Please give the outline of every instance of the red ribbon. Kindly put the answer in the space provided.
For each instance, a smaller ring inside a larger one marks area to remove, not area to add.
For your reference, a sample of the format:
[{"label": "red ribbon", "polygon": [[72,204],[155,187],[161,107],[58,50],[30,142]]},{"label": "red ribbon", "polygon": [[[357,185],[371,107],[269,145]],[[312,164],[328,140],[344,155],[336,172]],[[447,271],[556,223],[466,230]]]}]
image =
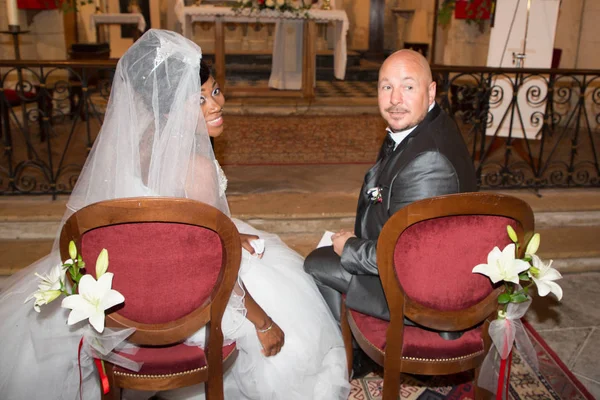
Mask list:
[{"label": "red ribbon", "polygon": [[[98,370],[100,377],[103,393],[104,394],[109,394],[110,388],[109,381],[104,368],[103,360],[94,357],[94,361]],[[82,391],[82,386],[83,380],[81,366],[81,352],[84,339],[83,336],[79,342],[78,351],[78,362],[80,383],[79,387],[80,391],[80,399],[83,400]]]},{"label": "red ribbon", "polygon": [[[502,400],[503,398],[504,389],[505,389],[506,393],[506,399],[508,399],[509,384],[510,378],[510,373],[512,361],[512,349],[508,355],[507,359],[502,359],[500,365],[500,370],[499,374],[498,385],[496,393],[496,400]],[[505,369],[507,373],[506,376],[506,384],[504,388],[505,374]]]},{"label": "red ribbon", "polygon": [[110,390],[109,381],[105,371],[104,366],[103,360],[97,358],[93,358],[99,373],[102,386],[103,394],[108,394]]},{"label": "red ribbon", "polygon": [[82,337],[79,343],[78,350],[78,361],[79,373],[80,383],[79,387],[80,391],[80,399],[82,399],[82,375],[81,364],[80,360],[81,352],[82,347],[84,338]]}]

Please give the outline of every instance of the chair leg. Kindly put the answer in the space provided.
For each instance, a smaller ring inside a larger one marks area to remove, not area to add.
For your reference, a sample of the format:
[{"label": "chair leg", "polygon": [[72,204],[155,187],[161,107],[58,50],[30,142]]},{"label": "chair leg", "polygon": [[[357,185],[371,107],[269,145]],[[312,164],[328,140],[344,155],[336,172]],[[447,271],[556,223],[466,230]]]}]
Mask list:
[{"label": "chair leg", "polygon": [[400,377],[401,373],[400,368],[400,362],[395,362],[386,354],[384,365],[384,372],[383,393],[382,400],[397,400],[399,395],[400,381]]},{"label": "chair leg", "polygon": [[[224,400],[223,381],[223,360],[221,348],[214,349],[207,346],[208,377],[207,381],[205,382],[206,400]],[[222,337],[220,342],[222,344]]]},{"label": "chair leg", "polygon": [[481,368],[481,366],[478,366],[475,370],[475,375],[473,383],[474,391],[474,400],[489,400],[493,398],[492,393],[478,386],[478,382]]},{"label": "chair leg", "polygon": [[340,319],[342,335],[346,353],[347,360],[348,376],[350,380],[351,378],[353,361],[353,357],[352,334],[349,324],[347,314],[347,310],[345,301],[342,297],[341,304],[341,308]]},{"label": "chair leg", "polygon": [[[116,383],[114,378],[114,374],[113,365],[105,361],[105,369],[108,380],[110,387],[110,391],[106,394],[102,393],[101,398],[103,400],[121,400],[121,389]],[[102,391],[102,388],[99,389]]]}]

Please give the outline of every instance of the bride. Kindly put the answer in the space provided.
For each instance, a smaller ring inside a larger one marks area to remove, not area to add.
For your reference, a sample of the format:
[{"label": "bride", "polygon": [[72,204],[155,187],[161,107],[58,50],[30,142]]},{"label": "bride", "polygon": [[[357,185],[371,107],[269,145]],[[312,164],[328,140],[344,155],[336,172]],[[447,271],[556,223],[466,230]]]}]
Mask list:
[{"label": "bride", "polygon": [[[225,193],[227,181],[213,154],[210,138],[222,134],[224,97],[206,65],[201,62],[201,50],[196,44],[173,32],[151,29],[131,47],[118,63],[104,123],[68,202],[63,222],[74,212],[91,203],[109,199],[139,196],[187,197],[207,203],[230,215]],[[240,232],[244,249],[239,275],[245,308],[242,313],[231,305],[223,321],[224,338],[235,341],[240,352],[237,359],[225,376],[224,383],[226,399],[346,399],[349,393],[345,353],[339,328],[310,276],[304,274],[302,258],[288,247],[275,235],[259,231],[244,222],[232,219]],[[0,399],[77,399],[82,385],[83,399],[100,399],[100,390],[96,373],[79,376],[77,348],[85,323],[66,326],[68,312],[56,300],[35,313],[31,302],[23,303],[38,287],[34,272],[43,275],[60,262],[57,239],[53,251],[47,256],[11,277],[0,298]],[[203,384],[156,394],[160,398],[189,399],[204,398]],[[189,346],[203,346],[204,333],[200,330],[186,341]],[[155,393],[124,391],[124,398],[149,398]],[[258,255],[251,246],[257,237],[264,240],[264,253]]]}]

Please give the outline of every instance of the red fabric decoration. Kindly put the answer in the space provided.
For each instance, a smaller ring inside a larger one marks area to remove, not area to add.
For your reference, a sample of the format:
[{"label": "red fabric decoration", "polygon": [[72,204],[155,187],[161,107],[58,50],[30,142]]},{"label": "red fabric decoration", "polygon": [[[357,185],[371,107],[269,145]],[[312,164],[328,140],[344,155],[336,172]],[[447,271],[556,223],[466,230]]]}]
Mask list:
[{"label": "red fabric decoration", "polygon": [[487,262],[487,255],[495,245],[502,249],[511,242],[505,229],[507,225],[515,226],[515,222],[509,218],[494,216],[450,216],[423,221],[408,228],[400,236],[395,251],[394,260],[397,277],[406,295],[413,300],[430,308],[446,311],[468,308],[484,299],[494,289],[488,277],[481,274],[473,274],[472,270],[476,265]]},{"label": "red fabric decoration", "polygon": [[85,233],[82,238],[81,251],[87,267],[85,271],[95,276],[95,262],[102,248],[108,249],[109,259],[108,271],[114,273],[112,288],[123,294],[125,301],[123,308],[119,309],[119,314],[133,321],[150,324],[169,322],[185,316],[200,306],[209,298],[216,283],[222,266],[222,245],[217,233],[208,229],[178,223],[131,223],[98,228]]},{"label": "red fabric decoration", "polygon": [[31,101],[36,97],[36,93],[31,91],[25,92],[21,95],[21,93],[17,93],[17,91],[12,89],[5,89],[3,92],[10,106],[20,105],[22,100],[22,95],[25,99],[25,101]]},{"label": "red fabric decoration", "polygon": [[[475,353],[484,349],[481,334],[481,327],[475,328],[464,333],[459,339],[453,340],[445,340],[438,333],[410,326],[404,326],[403,349],[403,357],[411,357],[435,359],[458,357]],[[360,313],[354,310],[350,310],[352,317],[362,334],[376,347],[382,351],[385,351],[386,343],[386,330],[390,322]]]},{"label": "red fabric decoration", "polygon": [[[178,345],[166,347],[141,347],[135,355],[121,353],[117,353],[121,355],[137,362],[144,362],[139,372],[134,372],[115,365],[115,371],[131,374],[148,375],[169,374],[173,374],[207,366],[206,355],[204,350],[198,347],[190,346],[183,344]],[[234,343],[223,347],[223,357],[224,359],[232,353],[236,349],[236,344]]]},{"label": "red fabric decoration", "polygon": [[490,0],[456,0],[455,7],[455,19],[478,19],[485,20],[490,18],[491,2]]},{"label": "red fabric decoration", "polygon": [[57,9],[63,1],[61,0],[17,0],[17,7],[20,9],[31,9],[44,10]]}]

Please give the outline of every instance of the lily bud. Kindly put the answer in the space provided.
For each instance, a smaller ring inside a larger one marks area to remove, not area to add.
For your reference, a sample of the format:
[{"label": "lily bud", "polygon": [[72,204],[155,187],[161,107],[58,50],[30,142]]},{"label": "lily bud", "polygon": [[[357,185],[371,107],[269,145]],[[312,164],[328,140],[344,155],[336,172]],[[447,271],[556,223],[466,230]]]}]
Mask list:
[{"label": "lily bud", "polygon": [[512,226],[508,225],[507,226],[507,232],[509,237],[512,241],[513,243],[517,243],[518,239],[517,235]]},{"label": "lily bud", "polygon": [[59,290],[50,290],[46,291],[40,292],[40,299],[44,301],[46,304],[51,302],[60,296],[63,293]]},{"label": "lily bud", "polygon": [[109,262],[108,257],[108,253],[106,249],[102,249],[102,250],[99,255],[96,262],[96,279],[98,279],[107,271]]},{"label": "lily bud", "polygon": [[528,255],[532,255],[536,253],[539,247],[540,243],[540,235],[539,233],[535,233],[529,242],[526,249],[526,254]]},{"label": "lily bud", "polygon": [[71,259],[74,260],[76,259],[77,255],[77,249],[74,241],[70,241],[69,246],[69,254]]}]

